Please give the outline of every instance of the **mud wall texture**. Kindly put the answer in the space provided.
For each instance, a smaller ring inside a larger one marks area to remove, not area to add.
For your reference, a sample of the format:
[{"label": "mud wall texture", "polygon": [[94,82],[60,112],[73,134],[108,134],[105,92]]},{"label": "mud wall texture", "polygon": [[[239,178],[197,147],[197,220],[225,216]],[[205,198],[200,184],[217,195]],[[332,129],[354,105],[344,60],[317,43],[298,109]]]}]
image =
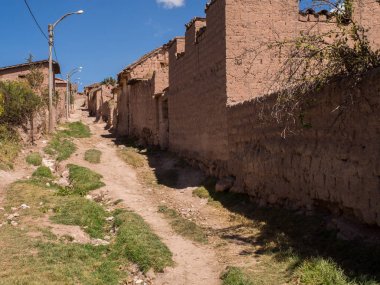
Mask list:
[{"label": "mud wall texture", "polygon": [[169,52],[169,90],[168,94],[169,102],[169,149],[187,157],[219,166],[215,170],[215,174],[222,172],[225,167],[227,159],[227,136],[225,131],[227,126],[226,115],[226,84],[225,15],[225,0],[215,2],[207,11],[207,29],[205,20],[197,18],[188,24],[185,39],[176,39],[171,45]]},{"label": "mud wall texture", "polygon": [[[343,105],[347,100],[347,79],[332,84],[316,94],[309,94],[306,98],[313,98],[313,103],[304,112],[308,127],[301,129],[283,139],[281,133],[284,127],[271,118],[270,111],[276,96],[274,95],[263,98],[259,101],[255,99],[228,107],[229,173],[236,177],[235,189],[246,193],[254,197],[263,204],[278,204],[296,208],[303,207],[311,208],[315,206],[327,207],[334,212],[359,219],[364,223],[380,225],[380,68],[368,74],[365,79],[351,94],[355,94],[353,104]],[[269,112],[263,115],[262,106],[268,107]],[[336,109],[341,106],[342,113]]]}]

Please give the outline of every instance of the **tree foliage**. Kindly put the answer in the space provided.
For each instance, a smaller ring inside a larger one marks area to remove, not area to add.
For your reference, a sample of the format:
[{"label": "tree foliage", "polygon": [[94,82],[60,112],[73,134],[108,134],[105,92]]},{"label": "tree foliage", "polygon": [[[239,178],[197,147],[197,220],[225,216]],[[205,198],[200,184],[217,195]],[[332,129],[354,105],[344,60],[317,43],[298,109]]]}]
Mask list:
[{"label": "tree foliage", "polygon": [[273,117],[279,122],[285,123],[284,136],[291,125],[297,124],[302,117],[305,94],[309,94],[325,86],[338,78],[349,77],[350,86],[347,86],[347,101],[341,104],[349,104],[353,102],[353,94],[350,93],[361,80],[367,71],[380,66],[380,51],[372,48],[367,36],[368,30],[352,19],[353,9],[352,0],[337,1],[329,0],[314,0],[314,2],[329,6],[335,14],[336,26],[329,31],[321,34],[316,32],[315,26],[308,30],[301,33],[297,38],[269,43],[268,48],[275,51],[278,57],[284,58],[280,69],[274,77],[270,89],[279,94],[272,111]]},{"label": "tree foliage", "polygon": [[30,118],[30,114],[34,113],[40,108],[41,104],[41,99],[31,88],[28,83],[16,81],[4,81],[0,83],[0,97],[3,98],[3,111],[0,115],[0,124],[5,124],[9,126],[14,126],[22,124],[26,122]]},{"label": "tree foliage", "polygon": [[104,79],[101,83],[101,84],[115,86],[116,84],[116,80],[112,77],[108,77]]}]

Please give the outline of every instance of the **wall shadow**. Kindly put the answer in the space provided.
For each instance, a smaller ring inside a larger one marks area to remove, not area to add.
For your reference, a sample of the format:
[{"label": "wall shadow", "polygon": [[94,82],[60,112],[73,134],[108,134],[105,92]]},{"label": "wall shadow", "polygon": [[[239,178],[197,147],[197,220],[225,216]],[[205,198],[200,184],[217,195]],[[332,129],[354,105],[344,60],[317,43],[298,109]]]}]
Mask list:
[{"label": "wall shadow", "polygon": [[[342,268],[347,276],[359,284],[375,284],[373,283],[360,283],[360,278],[366,278],[375,282],[380,282],[380,244],[365,244],[362,240],[348,241],[337,239],[337,231],[328,229],[331,218],[327,212],[309,215],[300,212],[274,207],[260,207],[249,199],[249,195],[226,192],[218,194],[215,190],[216,179],[205,176],[201,171],[190,166],[185,161],[174,154],[154,148],[147,148],[139,144],[135,139],[116,138],[110,134],[117,146],[136,148],[140,154],[146,156],[149,165],[152,169],[158,184],[166,186],[176,190],[191,187],[197,187],[207,192],[209,203],[226,208],[233,214],[243,217],[245,220],[233,227],[220,229],[214,233],[223,239],[242,244],[251,245],[253,250],[245,250],[239,254],[244,255],[251,255],[255,257],[262,255],[269,255],[279,261],[283,261],[296,255],[298,261],[288,269],[289,274],[305,261],[321,258],[327,259],[332,261]],[[251,229],[253,234],[246,234]]]}]

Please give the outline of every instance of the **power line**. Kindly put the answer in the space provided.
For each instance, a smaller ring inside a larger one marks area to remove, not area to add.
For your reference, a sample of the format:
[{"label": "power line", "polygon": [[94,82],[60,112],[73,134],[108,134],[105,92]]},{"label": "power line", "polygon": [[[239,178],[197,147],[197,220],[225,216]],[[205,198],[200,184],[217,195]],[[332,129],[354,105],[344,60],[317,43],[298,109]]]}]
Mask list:
[{"label": "power line", "polygon": [[48,37],[47,36],[41,27],[33,13],[30,6],[29,5],[27,1],[28,0],[24,0],[24,2],[26,6],[27,7],[29,12],[33,19],[39,30],[45,38],[47,41],[48,39]]},{"label": "power line", "polygon": [[[34,14],[30,6],[27,1],[28,0],[23,0],[27,8],[35,23],[39,30],[46,40],[49,40],[38,21],[34,15]],[[55,55],[56,62],[60,63],[59,62],[59,61],[56,50],[55,45],[53,45],[54,57]]]}]

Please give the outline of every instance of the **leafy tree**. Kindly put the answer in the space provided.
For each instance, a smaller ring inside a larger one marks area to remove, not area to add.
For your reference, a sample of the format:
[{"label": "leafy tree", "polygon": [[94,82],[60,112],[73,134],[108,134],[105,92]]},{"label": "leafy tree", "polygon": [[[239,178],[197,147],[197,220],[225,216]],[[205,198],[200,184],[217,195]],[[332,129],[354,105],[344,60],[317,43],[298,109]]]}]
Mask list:
[{"label": "leafy tree", "polygon": [[0,83],[0,97],[3,98],[3,110],[0,116],[0,124],[5,124],[9,126],[15,126],[20,125],[28,121],[30,114],[34,114],[40,107],[42,102],[40,97],[31,89],[28,83],[16,81],[4,81]]},{"label": "leafy tree", "polygon": [[108,77],[104,79],[101,83],[101,84],[115,86],[116,84],[116,80],[112,77]]}]

